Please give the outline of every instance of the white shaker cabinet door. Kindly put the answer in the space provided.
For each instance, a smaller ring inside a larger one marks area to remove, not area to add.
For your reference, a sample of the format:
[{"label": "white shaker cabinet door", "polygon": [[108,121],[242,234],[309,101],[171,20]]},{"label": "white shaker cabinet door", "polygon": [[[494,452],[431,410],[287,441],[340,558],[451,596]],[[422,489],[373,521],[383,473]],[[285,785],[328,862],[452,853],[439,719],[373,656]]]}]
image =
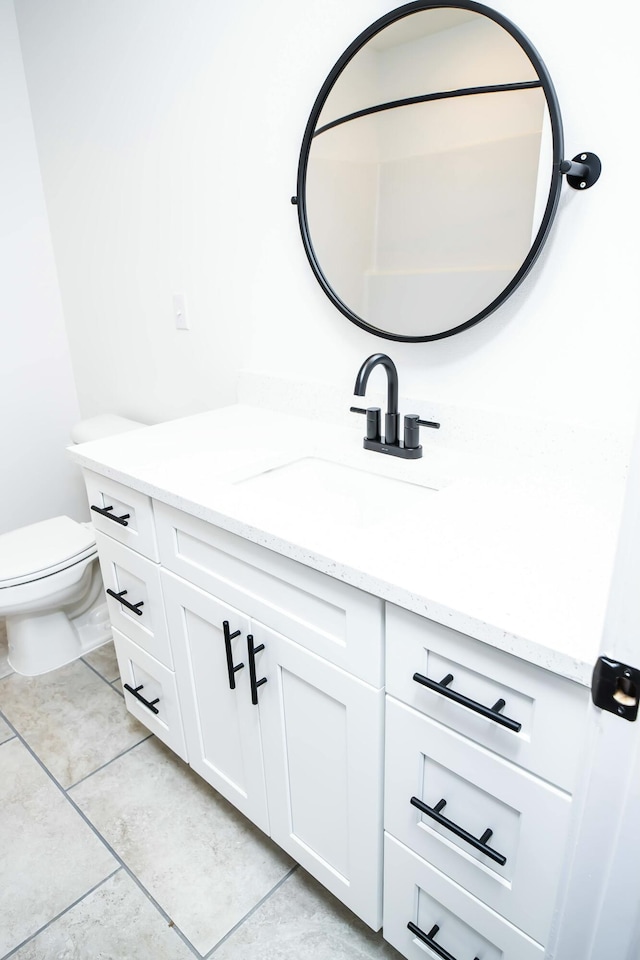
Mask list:
[{"label": "white shaker cabinet door", "polygon": [[255,697],[259,702],[272,839],[375,930],[381,926],[382,862],[383,690],[374,688],[291,641],[254,621],[255,671]]},{"label": "white shaker cabinet door", "polygon": [[174,648],[174,657],[190,766],[263,831],[269,834],[269,821],[265,788],[259,712],[251,701],[246,639],[250,631],[248,618],[233,608],[169,573],[161,571],[167,618]]}]

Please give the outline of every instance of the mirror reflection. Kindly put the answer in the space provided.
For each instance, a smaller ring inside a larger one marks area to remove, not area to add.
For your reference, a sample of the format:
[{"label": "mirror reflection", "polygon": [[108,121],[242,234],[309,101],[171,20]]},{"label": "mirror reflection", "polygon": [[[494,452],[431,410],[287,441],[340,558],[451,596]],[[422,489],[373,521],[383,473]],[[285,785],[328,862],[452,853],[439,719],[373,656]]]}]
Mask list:
[{"label": "mirror reflection", "polygon": [[367,40],[337,76],[319,114],[309,141],[303,202],[312,254],[336,304],[364,327],[397,339],[427,339],[445,336],[485,315],[522,270],[542,227],[551,198],[554,172],[552,122],[541,79],[521,44],[498,22],[472,10],[438,7],[403,16]]}]

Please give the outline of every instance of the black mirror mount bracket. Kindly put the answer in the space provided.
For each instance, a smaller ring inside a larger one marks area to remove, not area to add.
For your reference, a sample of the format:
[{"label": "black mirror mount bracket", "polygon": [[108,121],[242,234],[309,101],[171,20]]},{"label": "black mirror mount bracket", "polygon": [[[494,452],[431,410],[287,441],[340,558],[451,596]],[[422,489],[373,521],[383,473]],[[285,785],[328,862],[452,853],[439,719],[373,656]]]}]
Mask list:
[{"label": "black mirror mount bracket", "polygon": [[584,152],[575,156],[571,161],[567,160],[562,160],[560,164],[560,172],[566,175],[567,182],[573,189],[580,190],[588,189],[596,183],[600,176],[601,172],[601,162],[599,158],[596,154],[589,152]]}]

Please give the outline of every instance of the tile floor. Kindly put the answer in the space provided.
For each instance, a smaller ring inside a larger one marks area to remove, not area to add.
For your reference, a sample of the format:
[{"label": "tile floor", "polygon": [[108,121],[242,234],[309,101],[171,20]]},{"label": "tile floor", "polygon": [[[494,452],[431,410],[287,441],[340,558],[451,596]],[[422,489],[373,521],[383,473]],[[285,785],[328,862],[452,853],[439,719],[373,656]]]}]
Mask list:
[{"label": "tile floor", "polygon": [[400,955],[366,927],[127,713],[119,684],[117,663],[111,644],[66,667],[40,677],[26,678],[13,672],[7,662],[5,628],[0,621],[0,960],[138,960],[187,960],[206,957],[227,960],[400,960]]}]

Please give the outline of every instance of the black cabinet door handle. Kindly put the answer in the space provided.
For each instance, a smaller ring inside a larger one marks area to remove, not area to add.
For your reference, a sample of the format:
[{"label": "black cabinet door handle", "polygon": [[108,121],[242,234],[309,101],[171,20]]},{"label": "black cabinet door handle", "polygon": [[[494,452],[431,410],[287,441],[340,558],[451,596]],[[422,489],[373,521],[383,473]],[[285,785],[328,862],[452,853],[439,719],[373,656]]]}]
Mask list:
[{"label": "black cabinet door handle", "polygon": [[264,677],[259,680],[256,679],[256,674],[255,655],[264,649],[264,643],[254,647],[254,636],[248,633],[247,638],[250,682],[252,705],[258,705],[258,687],[266,683],[268,678]]},{"label": "black cabinet door handle", "polygon": [[223,624],[224,639],[228,673],[229,685],[232,690],[236,688],[235,673],[244,667],[244,663],[241,662],[234,666],[232,652],[231,641],[241,635],[241,631],[237,629],[234,633],[230,633],[229,622],[225,620]]},{"label": "black cabinet door handle", "polygon": [[119,517],[110,512],[115,508],[111,505],[103,508],[91,504],[90,509],[111,520],[124,526],[128,526],[128,519],[130,518],[130,514],[126,514]]},{"label": "black cabinet door handle", "polygon": [[140,608],[144,605],[144,601],[140,601],[133,605],[123,598],[127,594],[127,590],[124,590],[117,593],[107,587],[106,593],[118,601],[124,606],[139,616],[142,616],[143,612]]},{"label": "black cabinet door handle", "polygon": [[124,683],[124,689],[131,693],[134,697],[155,714],[158,715],[160,710],[154,705],[158,703],[160,698],[157,698],[151,702],[147,700],[138,692],[144,688],[144,685],[140,685],[133,689],[128,683]]},{"label": "black cabinet door handle", "polygon": [[454,680],[453,674],[448,674],[439,682],[434,681],[416,672],[413,676],[413,680],[447,698],[515,732],[519,732],[522,727],[521,723],[502,715],[500,711],[505,707],[505,701],[501,698],[491,707],[487,707],[449,688],[449,684]]},{"label": "black cabinet door handle", "polygon": [[487,828],[479,839],[441,814],[442,810],[447,803],[443,798],[432,808],[415,796],[409,801],[412,805],[441,825],[501,866],[506,865],[506,857],[487,845],[487,841],[491,838],[493,831]]},{"label": "black cabinet door handle", "polygon": [[[410,922],[407,925],[408,929],[434,952],[442,960],[455,960],[457,959],[444,948],[435,942],[435,936],[439,930],[439,926],[435,923],[427,935],[426,933],[414,923]],[[477,955],[473,960],[478,960]]]}]

